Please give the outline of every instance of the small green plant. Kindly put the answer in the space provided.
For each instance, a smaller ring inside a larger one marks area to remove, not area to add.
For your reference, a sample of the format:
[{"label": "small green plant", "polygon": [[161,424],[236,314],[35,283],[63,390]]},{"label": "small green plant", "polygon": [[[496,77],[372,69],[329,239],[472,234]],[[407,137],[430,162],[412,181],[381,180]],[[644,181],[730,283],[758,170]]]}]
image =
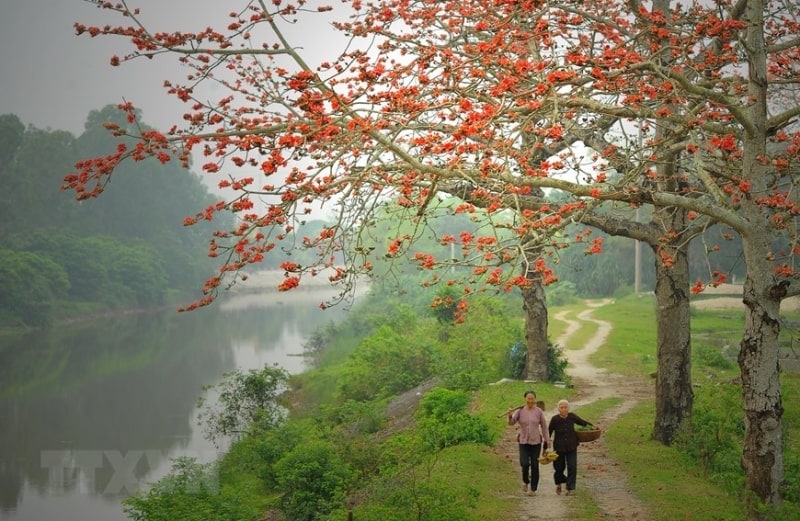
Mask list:
[{"label": "small green plant", "polygon": [[548,342],[547,353],[548,377],[551,382],[567,380],[566,369],[569,362],[564,356],[563,351],[560,346],[556,345],[551,342]]},{"label": "small green plant", "polygon": [[697,342],[693,345],[694,357],[695,361],[698,365],[720,370],[731,370],[737,367],[734,361],[736,352],[732,356],[725,353],[729,350],[727,347],[720,348],[704,343]]},{"label": "small green plant", "polygon": [[508,352],[509,365],[510,369],[510,377],[514,379],[521,379],[525,373],[525,366],[527,357],[526,346],[524,342],[516,342],[511,347]]}]

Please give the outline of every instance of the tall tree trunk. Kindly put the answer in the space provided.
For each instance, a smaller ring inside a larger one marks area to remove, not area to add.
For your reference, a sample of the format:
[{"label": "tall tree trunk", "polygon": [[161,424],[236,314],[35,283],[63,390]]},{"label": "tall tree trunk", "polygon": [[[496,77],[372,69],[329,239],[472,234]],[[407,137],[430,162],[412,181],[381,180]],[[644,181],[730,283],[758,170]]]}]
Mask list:
[{"label": "tall tree trunk", "polygon": [[658,363],[655,387],[655,402],[656,408],[652,437],[664,445],[670,445],[678,432],[682,430],[691,417],[694,397],[691,378],[691,339],[690,318],[688,242],[672,251],[672,267],[666,267],[663,263],[658,251],[655,251],[655,284],[657,335],[657,359]]},{"label": "tall tree trunk", "polygon": [[525,277],[529,283],[526,287],[522,288],[523,308],[525,315],[526,358],[525,373],[525,379],[535,381],[548,381],[549,375],[547,356],[548,336],[548,322],[546,296],[541,274],[533,269],[536,258],[535,252],[528,252],[526,258]]},{"label": "tall tree trunk", "polygon": [[761,521],[765,516],[756,499],[768,505],[778,505],[781,501],[780,487],[784,478],[784,468],[782,446],[782,404],[780,374],[778,362],[780,324],[779,317],[780,303],[785,294],[789,279],[779,282],[774,275],[771,259],[773,255],[770,240],[774,233],[766,214],[750,194],[768,194],[769,164],[762,159],[766,156],[767,124],[767,54],[764,33],[764,13],[766,6],[764,0],[747,0],[744,17],[748,22],[746,40],[748,56],[748,98],[747,114],[750,124],[743,134],[742,177],[750,183],[749,193],[743,200],[742,211],[748,225],[742,232],[743,247],[747,270],[743,298],[746,307],[745,326],[738,359],[741,372],[745,428],[744,444],[741,463],[745,472],[745,487],[750,505],[747,518],[752,521]]},{"label": "tall tree trunk", "polygon": [[[655,390],[656,409],[652,437],[665,445],[671,444],[676,433],[683,429],[691,417],[694,398],[691,379],[691,353],[689,259],[688,255],[689,237],[701,229],[692,230],[687,227],[686,211],[678,208],[668,207],[658,209],[649,223],[641,223],[606,215],[588,215],[583,218],[584,223],[598,228],[612,235],[628,237],[645,242],[654,251],[656,280],[655,284],[657,333],[657,374]],[[684,230],[674,240],[666,240],[670,230]],[[662,178],[666,178],[669,171],[663,171]]]}]

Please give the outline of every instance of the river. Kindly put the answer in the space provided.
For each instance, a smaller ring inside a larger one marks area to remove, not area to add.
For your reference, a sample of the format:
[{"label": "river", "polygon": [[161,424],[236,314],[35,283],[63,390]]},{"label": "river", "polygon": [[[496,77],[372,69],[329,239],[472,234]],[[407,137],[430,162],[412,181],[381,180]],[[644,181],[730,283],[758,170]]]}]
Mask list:
[{"label": "river", "polygon": [[196,403],[204,386],[219,383],[227,371],[257,369],[275,363],[295,374],[307,369],[301,353],[306,339],[317,327],[341,319],[346,308],[319,309],[319,294],[271,294],[263,295],[241,295],[189,314],[172,311],[99,320],[55,328],[47,333],[37,332],[13,341],[0,337],[0,517],[5,521],[127,521],[120,500],[169,473],[174,458],[186,455],[204,463],[218,458],[218,450],[205,438],[198,424]]}]

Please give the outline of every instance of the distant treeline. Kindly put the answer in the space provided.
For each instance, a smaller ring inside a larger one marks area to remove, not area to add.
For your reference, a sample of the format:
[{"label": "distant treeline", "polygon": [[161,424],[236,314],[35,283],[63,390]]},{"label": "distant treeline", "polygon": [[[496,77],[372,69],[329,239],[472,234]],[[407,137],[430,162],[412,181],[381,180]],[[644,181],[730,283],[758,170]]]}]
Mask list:
[{"label": "distant treeline", "polygon": [[[121,164],[101,197],[78,203],[73,193],[60,190],[65,175],[72,172],[77,161],[106,154],[116,146],[103,124],[110,122],[126,125],[123,115],[111,105],[88,115],[84,132],[78,137],[66,131],[27,127],[13,114],[0,115],[0,263],[0,323],[42,327],[65,313],[160,306],[173,295],[182,294],[188,301],[196,298],[203,281],[218,269],[218,262],[207,257],[208,242],[214,230],[232,228],[232,216],[184,228],[183,219],[217,202],[198,174],[183,169],[175,160],[164,164],[154,159]],[[548,260],[561,282],[547,289],[551,304],[571,295],[603,298],[635,284],[635,241],[592,231],[593,236],[605,236],[602,255],[585,255],[585,242],[548,253]],[[405,255],[410,259],[416,250],[442,254],[448,248],[438,240],[445,234],[456,236],[467,228],[478,234],[481,225],[444,207],[444,216],[408,223],[377,212],[377,226],[371,231],[376,276],[386,276],[385,253],[393,237],[417,235],[419,239]],[[702,236],[691,241],[690,269],[693,279],[709,279],[712,271],[726,272],[730,281],[743,273],[739,237],[720,226],[713,226]],[[639,259],[640,291],[652,290],[654,278],[654,253],[643,245]],[[314,251],[305,251],[289,238],[279,249],[300,265],[314,262]],[[392,263],[394,269],[407,273],[417,272],[416,263]],[[301,233],[313,235],[326,223],[308,221]],[[578,235],[586,226],[574,223],[564,230],[566,237]],[[257,268],[279,269],[281,259],[276,256]]]},{"label": "distant treeline", "polygon": [[163,304],[172,293],[189,294],[198,289],[217,265],[207,257],[208,239],[213,228],[230,227],[223,220],[184,228],[182,220],[216,201],[198,175],[186,171],[176,162],[161,163],[155,159],[121,165],[100,198],[78,203],[73,193],[60,190],[64,176],[73,171],[76,161],[105,154],[114,149],[112,139],[102,125],[110,120],[123,124],[119,111],[110,106],[89,114],[83,133],[77,137],[66,131],[27,127],[13,114],[0,115],[0,178],[3,188],[0,194],[0,323],[40,327],[50,324],[58,314],[70,309],[91,309],[98,310],[154,307]]}]

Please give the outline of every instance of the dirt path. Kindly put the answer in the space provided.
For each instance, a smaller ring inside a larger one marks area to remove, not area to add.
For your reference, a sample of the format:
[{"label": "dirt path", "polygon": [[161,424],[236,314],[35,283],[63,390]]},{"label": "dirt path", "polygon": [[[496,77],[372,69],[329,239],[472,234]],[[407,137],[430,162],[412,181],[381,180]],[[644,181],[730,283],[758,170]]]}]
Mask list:
[{"label": "dirt path", "polygon": [[[598,507],[601,513],[594,519],[603,520],[626,520],[649,521],[653,518],[648,511],[632,494],[627,485],[628,478],[607,454],[603,436],[599,440],[579,446],[578,461],[577,494],[573,496],[556,495],[552,474],[552,465],[540,466],[539,490],[535,496],[528,496],[521,492],[515,492],[519,503],[517,520],[524,521],[532,520],[569,521],[573,519],[570,513],[573,503],[587,500],[587,495]],[[572,409],[579,413],[580,406],[597,400],[614,396],[623,398],[622,404],[608,411],[603,418],[584,418],[592,421],[604,431],[611,427],[615,419],[639,402],[653,397],[652,383],[645,381],[635,381],[592,366],[588,360],[589,356],[605,342],[611,330],[610,324],[593,318],[592,307],[577,315],[577,320],[568,320],[565,313],[555,315],[554,319],[568,322],[565,331],[555,342],[564,349],[564,354],[571,363],[567,370],[577,391],[576,397],[571,400]],[[570,344],[570,337],[581,328],[581,322],[593,322],[599,326],[596,335],[581,349],[566,349]],[[518,460],[515,428],[508,428],[501,443],[502,450],[514,463]],[[547,418],[556,413],[555,403],[547,405]],[[594,307],[605,305],[607,300],[588,304]]]}]

